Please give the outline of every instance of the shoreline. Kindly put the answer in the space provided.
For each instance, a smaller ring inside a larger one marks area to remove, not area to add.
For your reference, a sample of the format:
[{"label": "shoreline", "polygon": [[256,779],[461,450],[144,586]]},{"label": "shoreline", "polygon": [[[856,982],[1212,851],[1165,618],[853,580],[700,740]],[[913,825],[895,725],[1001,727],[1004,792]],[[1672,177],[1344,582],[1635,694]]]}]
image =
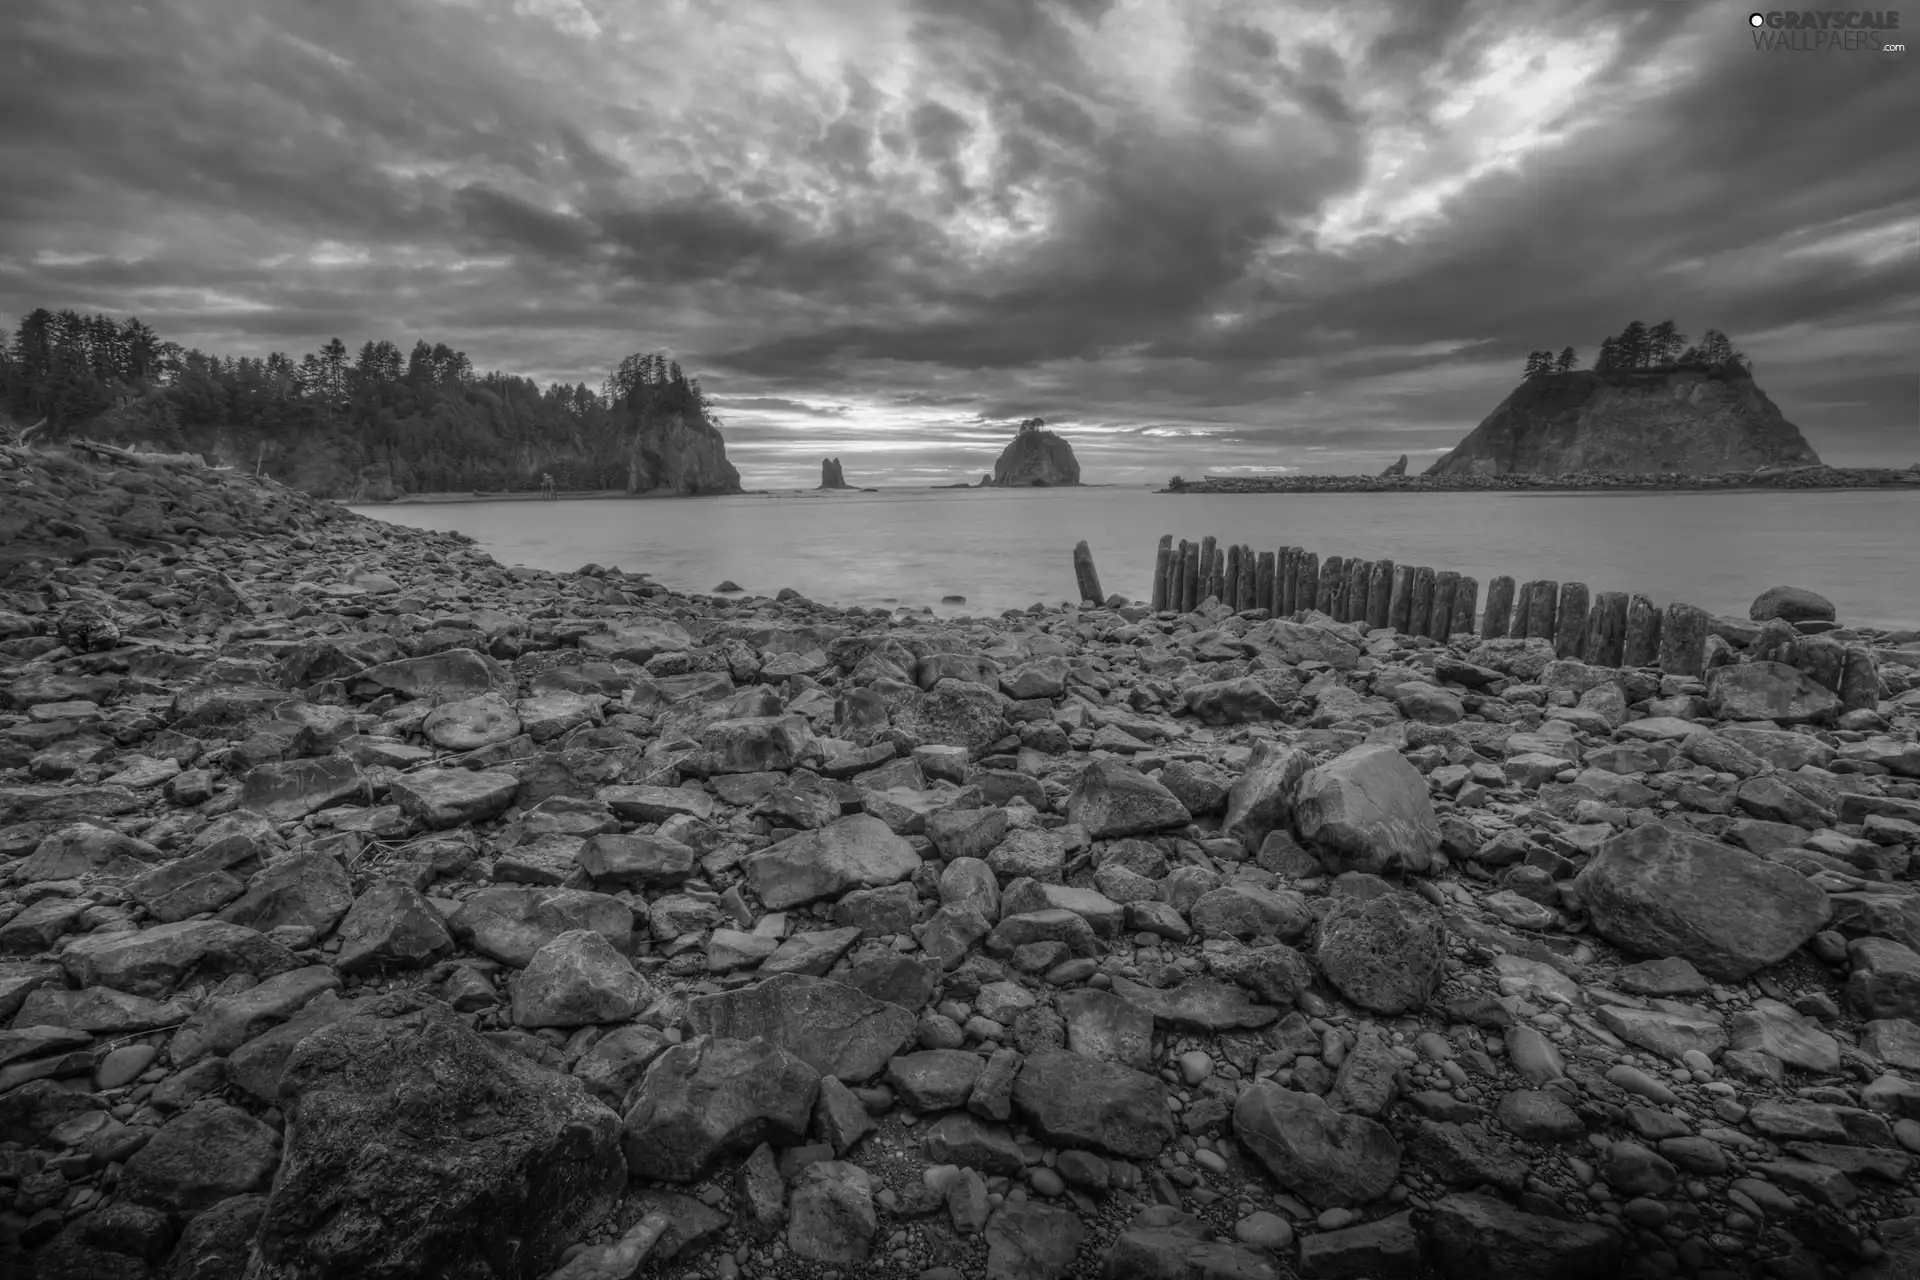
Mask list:
[{"label": "shoreline", "polygon": [[[843,489],[822,489],[814,487],[744,489],[736,493],[721,494],[665,493],[655,491],[633,494],[621,490],[559,491],[555,501],[647,500],[714,497],[835,495],[865,493],[893,493],[908,494],[959,489],[993,492],[1011,489],[1026,491],[1022,486],[980,486],[976,484],[950,485],[850,486]],[[344,507],[375,509],[386,506],[409,505],[451,505],[490,502],[537,502],[543,500],[536,490],[487,493],[438,492],[404,496],[386,500],[356,500],[349,498],[316,499]],[[1102,489],[1149,488],[1145,482],[1140,483],[1088,484],[1052,487],[1056,491]]]},{"label": "shoreline", "polygon": [[[0,1103],[14,1176],[0,1188],[0,1274],[157,1274],[215,1244],[230,1275],[296,1270],[322,1251],[338,1274],[654,1275],[664,1223],[695,1239],[671,1271],[799,1280],[823,1271],[987,1275],[990,1249],[1034,1280],[1197,1271],[1259,1277],[1425,1255],[1450,1280],[1485,1275],[1488,1237],[1512,1274],[1670,1274],[1676,1248],[1743,1276],[1833,1242],[1832,1220],[1772,1213],[1773,1202],[1844,1194],[1848,1229],[1902,1248],[1914,1229],[1920,954],[1920,670],[1870,635],[1834,655],[1787,625],[1637,667],[1591,667],[1540,639],[1440,639],[1205,602],[1183,614],[1120,600],[956,620],[766,596],[735,602],[615,572],[507,568],[465,535],[400,526],[270,483],[182,464],[69,462],[0,447],[0,519],[35,558],[0,576]],[[419,1229],[341,1233],[332,1206]]]}]

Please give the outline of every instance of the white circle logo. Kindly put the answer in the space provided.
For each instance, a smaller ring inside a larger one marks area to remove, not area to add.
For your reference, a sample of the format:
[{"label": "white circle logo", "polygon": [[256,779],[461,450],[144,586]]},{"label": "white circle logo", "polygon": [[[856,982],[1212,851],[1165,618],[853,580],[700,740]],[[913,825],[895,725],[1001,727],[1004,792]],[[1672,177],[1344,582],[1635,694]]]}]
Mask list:
[{"label": "white circle logo", "polygon": [[1765,22],[1764,15],[1756,12],[1751,14],[1749,18],[1750,26],[1757,28],[1762,27]]}]

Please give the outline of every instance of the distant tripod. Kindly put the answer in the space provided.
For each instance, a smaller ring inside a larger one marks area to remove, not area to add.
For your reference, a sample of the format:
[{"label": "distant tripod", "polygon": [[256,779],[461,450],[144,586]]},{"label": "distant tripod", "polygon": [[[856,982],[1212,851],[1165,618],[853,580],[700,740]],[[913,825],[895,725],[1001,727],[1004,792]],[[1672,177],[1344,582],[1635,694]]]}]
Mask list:
[{"label": "distant tripod", "polygon": [[543,474],[541,481],[541,500],[546,501],[556,501],[558,496],[554,480],[550,474]]}]

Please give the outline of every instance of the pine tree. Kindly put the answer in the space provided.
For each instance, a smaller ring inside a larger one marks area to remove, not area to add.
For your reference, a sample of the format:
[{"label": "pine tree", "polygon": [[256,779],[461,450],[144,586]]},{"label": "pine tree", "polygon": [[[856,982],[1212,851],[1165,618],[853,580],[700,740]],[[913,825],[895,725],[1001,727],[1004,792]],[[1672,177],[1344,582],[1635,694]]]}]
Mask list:
[{"label": "pine tree", "polygon": [[1654,326],[1648,333],[1651,363],[1663,365],[1672,363],[1686,344],[1686,337],[1679,333],[1673,321],[1669,318]]},{"label": "pine tree", "polygon": [[1569,345],[1562,349],[1555,363],[1554,369],[1555,373],[1567,373],[1574,369],[1577,363],[1577,358],[1574,348]]},{"label": "pine tree", "polygon": [[1632,320],[1618,337],[1618,355],[1626,368],[1643,368],[1649,363],[1649,335],[1647,327],[1640,320]]},{"label": "pine tree", "polygon": [[1542,351],[1535,350],[1530,352],[1525,363],[1523,377],[1527,380],[1532,380],[1540,376],[1547,371],[1547,364]]}]

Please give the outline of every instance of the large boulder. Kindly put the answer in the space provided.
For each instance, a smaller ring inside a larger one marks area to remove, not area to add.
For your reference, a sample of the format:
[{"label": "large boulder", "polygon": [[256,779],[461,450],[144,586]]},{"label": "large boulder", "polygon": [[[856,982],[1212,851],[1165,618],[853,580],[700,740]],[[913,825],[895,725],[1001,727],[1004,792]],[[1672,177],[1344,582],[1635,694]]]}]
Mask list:
[{"label": "large boulder", "polygon": [[1285,1089],[1269,1081],[1258,1081],[1242,1089],[1233,1114],[1235,1134],[1282,1186],[1320,1208],[1369,1204],[1385,1195],[1395,1183],[1400,1169],[1400,1146],[1385,1126],[1367,1117],[1336,1112],[1318,1095]]},{"label": "large boulder", "polygon": [[294,1048],[281,1078],[287,1122],[284,1158],[259,1229],[254,1280],[322,1280],[379,1275],[476,1275],[537,1278],[558,1264],[560,1253],[614,1210],[626,1181],[618,1117],[573,1080],[490,1044],[445,1007],[410,993],[379,998],[365,1013],[316,1030]]},{"label": "large boulder", "polygon": [[1440,829],[1424,778],[1393,746],[1371,742],[1354,748],[1328,763],[1305,772],[1294,794],[1294,817],[1300,835],[1317,845],[1323,862],[1336,872],[1353,870],[1376,874],[1394,868],[1414,873],[1427,870],[1440,846]]},{"label": "large boulder", "polygon": [[865,813],[844,817],[823,828],[795,835],[745,860],[744,869],[749,882],[767,909],[781,910],[827,897],[836,897],[849,890],[895,884],[908,878],[922,861],[909,843],[876,817]]},{"label": "large boulder", "polygon": [[1130,766],[1111,759],[1096,759],[1085,767],[1067,801],[1068,819],[1084,828],[1091,839],[1102,839],[1140,834],[1186,824],[1192,816],[1165,786]]},{"label": "large boulder", "polygon": [[1323,625],[1297,623],[1281,619],[1272,619],[1252,626],[1241,639],[1259,652],[1270,655],[1289,665],[1313,661],[1324,662],[1338,670],[1349,670],[1357,666],[1361,655],[1361,648],[1345,635]]},{"label": "large boulder", "polygon": [[140,996],[165,997],[190,976],[245,973],[261,979],[301,967],[294,955],[256,930],[218,921],[201,919],[162,924],[144,929],[85,935],[68,941],[59,958],[69,978],[79,987],[99,985]]},{"label": "large boulder", "polygon": [[1574,883],[1599,935],[1635,955],[1683,958],[1717,981],[1739,981],[1793,953],[1828,922],[1833,910],[1826,893],[1793,870],[1672,825],[1649,824],[1608,839]]},{"label": "large boulder", "polygon": [[1292,814],[1299,783],[1311,766],[1310,758],[1302,751],[1268,741],[1257,743],[1242,776],[1232,784],[1227,797],[1227,811],[1221,827],[1223,834],[1239,839],[1249,852],[1257,852],[1271,831],[1285,828]]},{"label": "large boulder", "polygon": [[1775,586],[1763,591],[1751,604],[1748,617],[1755,622],[1765,622],[1776,617],[1791,623],[1810,620],[1833,621],[1836,617],[1836,609],[1832,602],[1809,589],[1791,586]]},{"label": "large boulder", "polygon": [[629,1171],[636,1177],[682,1182],[698,1181],[723,1156],[746,1153],[763,1142],[791,1144],[804,1138],[819,1090],[820,1074],[799,1058],[766,1041],[739,1041],[702,1035],[667,1050],[656,1058],[635,1090],[624,1120],[624,1143]]}]

